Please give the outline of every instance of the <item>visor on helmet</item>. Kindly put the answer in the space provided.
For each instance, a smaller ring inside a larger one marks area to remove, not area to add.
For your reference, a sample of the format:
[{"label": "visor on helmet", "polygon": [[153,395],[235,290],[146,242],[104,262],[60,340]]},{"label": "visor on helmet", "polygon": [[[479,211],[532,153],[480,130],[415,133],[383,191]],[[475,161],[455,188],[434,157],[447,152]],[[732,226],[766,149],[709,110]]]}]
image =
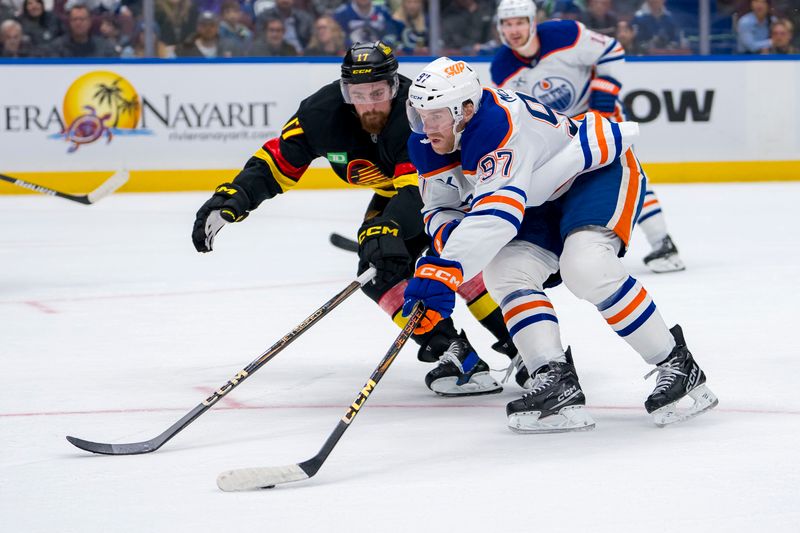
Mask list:
[{"label": "visor on helmet", "polygon": [[397,94],[399,87],[399,80],[396,74],[391,81],[382,80],[369,83],[352,83],[343,79],[340,80],[340,86],[344,101],[348,104],[356,104],[365,105],[383,102],[394,98]]},{"label": "visor on helmet", "polygon": [[423,109],[422,110],[414,108],[408,100],[406,103],[406,111],[410,126],[413,132],[420,134],[439,133],[443,133],[447,131],[454,131],[455,123],[456,122],[449,108]]}]

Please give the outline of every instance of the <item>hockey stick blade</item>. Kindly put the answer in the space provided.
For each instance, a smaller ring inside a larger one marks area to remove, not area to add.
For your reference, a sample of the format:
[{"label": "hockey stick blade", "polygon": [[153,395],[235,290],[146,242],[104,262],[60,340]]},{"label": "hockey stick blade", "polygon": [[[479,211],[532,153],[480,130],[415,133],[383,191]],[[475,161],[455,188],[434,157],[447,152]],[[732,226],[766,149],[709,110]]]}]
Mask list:
[{"label": "hockey stick blade", "polygon": [[224,385],[159,435],[151,439],[139,442],[114,444],[89,441],[71,436],[65,437],[69,442],[79,448],[96,454],[115,455],[132,455],[149,453],[157,450],[214,405],[223,397],[279,353],[306,331],[366,283],[373,279],[376,273],[375,268],[370,268],[354,281],[315,311],[291,331],[239,372]]},{"label": "hockey stick blade", "polygon": [[164,442],[158,443],[158,439],[154,439],[150,441],[144,441],[135,443],[121,444],[98,443],[70,436],[65,437],[70,443],[79,448],[93,453],[107,455],[131,455],[147,453],[154,451],[160,447]]},{"label": "hockey stick blade", "polygon": [[127,170],[122,170],[117,172],[110,178],[93,191],[86,195],[89,204],[95,203],[114,192],[127,182],[129,178],[129,174]]},{"label": "hockey stick blade", "polygon": [[2,180],[27,189],[44,194],[58,197],[86,205],[92,204],[111,194],[127,182],[129,175],[126,170],[122,170],[115,173],[95,190],[85,195],[75,195],[59,191],[33,183],[6,175],[0,174],[0,180]]},{"label": "hockey stick blade", "polygon": [[317,454],[309,460],[296,464],[274,467],[260,467],[236,469],[223,472],[217,476],[217,485],[222,491],[231,492],[253,490],[263,488],[271,488],[277,485],[308,479],[316,474],[359,412],[368,398],[411,335],[426,311],[422,303],[417,303],[408,321],[352,404],[336,426]]},{"label": "hockey stick blade", "polygon": [[294,464],[277,467],[265,467],[247,468],[227,471],[218,475],[217,483],[218,488],[226,492],[232,492],[252,490],[263,488],[269,488],[279,484],[283,484],[307,479],[311,476],[303,470],[301,464]]},{"label": "hockey stick blade", "polygon": [[331,233],[329,239],[331,244],[336,247],[346,251],[353,252],[358,252],[359,246],[357,242],[342,235],[337,233]]}]

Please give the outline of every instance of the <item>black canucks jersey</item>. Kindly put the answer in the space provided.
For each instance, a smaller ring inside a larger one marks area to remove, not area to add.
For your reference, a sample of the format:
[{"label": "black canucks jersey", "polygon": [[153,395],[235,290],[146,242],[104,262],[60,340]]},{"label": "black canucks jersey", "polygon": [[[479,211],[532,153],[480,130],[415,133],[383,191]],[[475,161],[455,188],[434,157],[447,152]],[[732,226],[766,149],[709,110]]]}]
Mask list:
[{"label": "black canucks jersey", "polygon": [[[246,189],[252,200],[251,209],[255,209],[262,201],[289,190],[297,184],[312,161],[318,157],[325,157],[339,178],[350,185],[372,188],[375,193],[390,200],[385,210],[398,211],[399,205],[391,205],[398,202],[410,204],[400,210],[406,216],[392,216],[403,228],[407,238],[422,232],[417,173],[408,156],[407,143],[410,132],[404,107],[411,80],[399,75],[400,84],[386,125],[380,134],[373,135],[363,129],[353,106],[344,102],[338,81],[328,84],[301,102],[297,111],[285,124],[279,137],[268,140],[250,159],[234,181]],[[419,227],[414,227],[411,220],[396,220],[409,215],[419,220]]]}]

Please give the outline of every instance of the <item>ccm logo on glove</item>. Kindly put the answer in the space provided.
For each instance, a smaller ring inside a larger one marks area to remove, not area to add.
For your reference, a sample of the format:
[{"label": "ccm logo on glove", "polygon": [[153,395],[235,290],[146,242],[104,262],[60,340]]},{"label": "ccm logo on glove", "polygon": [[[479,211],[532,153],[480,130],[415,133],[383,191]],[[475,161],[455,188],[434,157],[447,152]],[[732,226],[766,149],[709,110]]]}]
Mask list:
[{"label": "ccm logo on glove", "polygon": [[439,267],[428,264],[419,267],[415,273],[415,276],[419,278],[432,279],[443,283],[448,286],[451,290],[456,291],[462,282],[462,277],[461,272],[454,268],[449,268]]},{"label": "ccm logo on glove", "polygon": [[361,231],[358,236],[358,241],[361,245],[366,237],[372,237],[380,235],[389,235],[397,237],[399,236],[399,229],[387,226],[377,225],[379,226],[371,226]]}]

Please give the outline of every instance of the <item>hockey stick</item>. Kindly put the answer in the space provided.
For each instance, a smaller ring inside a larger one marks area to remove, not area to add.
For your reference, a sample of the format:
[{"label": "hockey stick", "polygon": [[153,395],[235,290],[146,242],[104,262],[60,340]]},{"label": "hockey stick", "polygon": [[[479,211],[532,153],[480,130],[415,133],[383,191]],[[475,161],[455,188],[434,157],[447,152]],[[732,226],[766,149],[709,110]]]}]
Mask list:
[{"label": "hockey stick", "polygon": [[334,232],[330,234],[329,240],[332,245],[343,250],[351,252],[358,252],[359,245],[356,241],[348,238],[340,234]]},{"label": "hockey stick", "polygon": [[77,447],[90,452],[109,455],[128,455],[149,453],[157,450],[210,408],[218,401],[284,349],[323,317],[360,288],[364,284],[373,279],[376,273],[375,268],[370,268],[353,282],[315,311],[307,318],[258,357],[225,384],[161,434],[149,440],[133,443],[113,444],[88,441],[70,436],[65,437],[69,442]]},{"label": "hockey stick", "polygon": [[310,459],[300,463],[276,467],[258,467],[229,470],[218,475],[217,484],[220,489],[227,492],[251,490],[261,488],[271,488],[279,484],[308,479],[316,474],[351,423],[413,332],[425,312],[424,305],[417,303],[407,323],[356,398],[316,455]]},{"label": "hockey stick", "polygon": [[113,174],[113,175],[93,191],[84,195],[75,195],[59,191],[6,175],[0,174],[0,179],[18,186],[44,194],[60,197],[69,200],[87,205],[95,203],[114,192],[128,181],[129,173],[125,170],[121,170]]}]

